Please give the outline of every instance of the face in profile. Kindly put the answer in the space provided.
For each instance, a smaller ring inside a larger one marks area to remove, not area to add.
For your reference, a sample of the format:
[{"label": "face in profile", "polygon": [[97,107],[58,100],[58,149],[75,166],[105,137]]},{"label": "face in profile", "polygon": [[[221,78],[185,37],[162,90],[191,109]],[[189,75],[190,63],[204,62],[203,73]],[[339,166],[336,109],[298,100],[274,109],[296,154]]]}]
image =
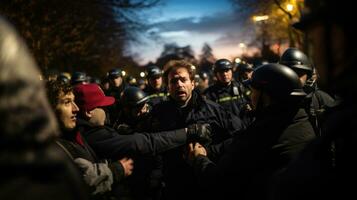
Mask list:
[{"label": "face in profile", "polygon": [[58,98],[58,101],[55,109],[56,113],[57,116],[59,120],[60,126],[66,130],[71,130],[75,128],[76,124],[76,115],[79,110],[78,106],[75,104],[74,99],[75,98],[73,93],[71,92],[65,94],[61,92]]},{"label": "face in profile", "polygon": [[181,67],[171,71],[168,75],[168,86],[169,92],[171,97],[180,104],[184,104],[191,98],[193,87],[194,89],[194,81],[190,79],[190,77],[189,73],[186,68]]}]

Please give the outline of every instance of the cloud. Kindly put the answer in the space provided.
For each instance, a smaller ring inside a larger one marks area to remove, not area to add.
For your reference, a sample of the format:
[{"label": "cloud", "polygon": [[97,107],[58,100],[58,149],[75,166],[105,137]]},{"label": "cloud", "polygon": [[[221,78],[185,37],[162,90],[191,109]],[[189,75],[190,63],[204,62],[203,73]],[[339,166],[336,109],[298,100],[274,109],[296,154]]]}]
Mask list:
[{"label": "cloud", "polygon": [[187,31],[169,31],[167,32],[163,32],[159,34],[163,37],[185,37],[189,36],[189,32]]},{"label": "cloud", "polygon": [[231,30],[234,30],[234,27],[237,26],[237,21],[232,13],[216,13],[211,15],[200,17],[190,17],[178,19],[174,19],[153,24],[153,26],[159,28],[163,32],[180,31],[184,31],[195,32],[203,34],[208,33],[220,33]]}]

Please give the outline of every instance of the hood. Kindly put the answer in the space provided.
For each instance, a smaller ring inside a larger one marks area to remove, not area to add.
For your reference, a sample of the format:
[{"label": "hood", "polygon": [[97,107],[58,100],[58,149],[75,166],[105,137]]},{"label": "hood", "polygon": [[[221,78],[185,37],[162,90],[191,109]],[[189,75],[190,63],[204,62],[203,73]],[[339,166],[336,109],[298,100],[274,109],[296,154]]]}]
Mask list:
[{"label": "hood", "polygon": [[0,121],[0,139],[2,148],[15,148],[19,146],[34,145],[42,144],[54,138],[58,133],[57,125],[54,114],[49,105],[45,92],[44,82],[40,80],[40,73],[24,42],[18,36],[14,30],[4,19],[0,18],[0,114],[2,119]]}]

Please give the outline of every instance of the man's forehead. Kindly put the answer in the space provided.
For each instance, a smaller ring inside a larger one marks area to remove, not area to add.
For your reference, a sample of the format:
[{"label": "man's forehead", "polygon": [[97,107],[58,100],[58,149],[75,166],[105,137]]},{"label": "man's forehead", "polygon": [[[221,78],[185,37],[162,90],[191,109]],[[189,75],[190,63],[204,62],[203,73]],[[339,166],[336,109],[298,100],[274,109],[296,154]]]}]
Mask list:
[{"label": "man's forehead", "polygon": [[186,75],[188,76],[189,74],[187,69],[183,67],[178,67],[180,68],[175,69],[170,72],[169,76],[173,76],[177,77],[178,76],[186,76]]},{"label": "man's forehead", "polygon": [[60,99],[74,99],[74,95],[73,92],[69,92],[65,94],[64,92],[60,92],[59,96],[57,97]]}]

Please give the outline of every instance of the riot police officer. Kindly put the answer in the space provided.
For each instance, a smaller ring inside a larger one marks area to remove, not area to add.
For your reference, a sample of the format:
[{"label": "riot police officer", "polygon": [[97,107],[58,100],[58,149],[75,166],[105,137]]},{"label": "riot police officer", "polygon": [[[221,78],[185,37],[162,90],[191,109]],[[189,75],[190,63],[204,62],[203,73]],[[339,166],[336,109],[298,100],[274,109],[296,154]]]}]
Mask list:
[{"label": "riot police officer", "polygon": [[113,68],[108,72],[109,86],[109,90],[105,91],[107,92],[106,94],[107,96],[111,96],[115,98],[115,104],[107,108],[106,107],[107,120],[106,124],[111,125],[111,127],[117,118],[120,111],[120,101],[121,95],[124,90],[126,87],[126,83],[123,81],[122,72],[119,68]]},{"label": "riot police officer", "polygon": [[328,94],[321,90],[317,86],[316,81],[307,82],[307,80],[311,80],[313,72],[313,68],[311,63],[306,55],[301,51],[295,48],[289,48],[285,50],[280,59],[280,64],[282,64],[289,67],[295,71],[299,77],[300,80],[304,87],[304,90],[307,94],[303,105],[305,109],[309,116],[309,119],[314,128],[316,134],[321,135],[322,126],[324,118],[324,113],[326,108],[334,106],[334,99]]},{"label": "riot police officer", "polygon": [[208,99],[213,101],[223,106],[227,110],[231,112],[242,119],[247,124],[251,123],[252,119],[247,113],[249,109],[249,100],[244,94],[245,89],[242,84],[234,80],[233,79],[233,70],[232,72],[233,65],[229,60],[225,59],[220,59],[215,62],[214,67],[214,72],[217,79],[217,82],[206,90],[203,95]]},{"label": "riot police officer", "polygon": [[71,77],[71,75],[67,72],[63,72],[59,74],[57,78],[57,80],[58,80],[64,83],[70,83]]},{"label": "riot police officer", "polygon": [[357,179],[356,144],[356,125],[357,121],[356,116],[357,105],[356,94],[357,94],[356,63],[357,48],[356,39],[357,31],[349,19],[350,15],[355,12],[355,8],[346,0],[305,0],[305,8],[299,22],[293,26],[306,32],[311,46],[315,65],[320,76],[319,85],[322,89],[336,93],[340,99],[340,103],[329,111],[326,121],[326,126],[323,130],[322,136],[318,138],[307,147],[296,161],[292,163],[280,177],[273,198],[280,199],[356,199],[355,184],[350,184]]},{"label": "riot police officer", "polygon": [[147,70],[147,78],[148,84],[144,91],[148,96],[150,105],[153,106],[159,103],[159,102],[167,100],[168,93],[166,88],[163,84],[162,77],[163,74],[161,69],[157,66],[153,65],[155,66],[149,66]]},{"label": "riot police officer", "polygon": [[[135,167],[133,175],[127,179],[127,183],[123,186],[122,190],[127,190],[132,199],[144,200],[145,199],[160,199],[162,187],[162,165],[160,156],[134,156]],[[121,107],[119,115],[114,125],[114,130],[115,128],[120,135],[130,135],[144,130],[140,125],[140,121],[144,120],[149,111],[149,103],[148,105],[149,97],[139,88],[130,86],[124,90],[120,100],[121,102]]]},{"label": "riot police officer", "polygon": [[239,62],[241,63],[237,63],[237,68],[236,72],[238,73],[237,81],[241,82],[242,83],[246,80],[250,80],[252,76],[252,74],[254,70],[253,66],[251,64],[244,62]]},{"label": "riot police officer", "polygon": [[81,72],[77,71],[78,72],[74,72],[71,77],[71,84],[73,85],[82,84],[86,84],[87,82],[87,74],[85,72]]},{"label": "riot police officer", "polygon": [[137,126],[139,122],[139,120],[143,119],[147,114],[149,111],[150,106],[148,105],[149,97],[141,89],[136,87],[131,86],[126,88],[123,92],[121,99],[121,110],[119,116],[116,120],[114,127],[115,129],[119,130],[123,129],[123,131],[118,131],[119,133],[124,134],[130,134],[133,133],[126,128],[130,127],[133,128]]},{"label": "riot police officer", "polygon": [[190,144],[188,157],[194,168],[197,176],[211,199],[225,199],[232,196],[236,199],[268,199],[268,190],[270,186],[270,180],[273,175],[283,169],[290,161],[294,159],[305,145],[315,137],[312,127],[308,120],[308,117],[304,109],[300,108],[300,104],[305,96],[302,86],[296,74],[292,70],[285,66],[278,64],[266,64],[259,67],[254,71],[252,79],[250,83],[252,88],[252,105],[256,115],[256,119],[246,130],[221,144],[221,147],[214,149],[220,149],[222,155],[220,159],[215,163],[210,160],[208,156],[212,156],[212,150],[207,153],[206,149],[198,144],[196,145]]},{"label": "riot police officer", "polygon": [[111,69],[108,73],[108,75],[110,86],[108,93],[110,93],[105,95],[113,96],[118,102],[119,100],[122,92],[125,88],[125,84],[122,77],[122,71],[118,68],[113,68],[115,69]]},{"label": "riot police officer", "polygon": [[199,72],[201,73],[195,75],[195,89],[201,94],[203,94],[205,90],[209,87],[209,83],[210,79],[208,73],[204,71]]}]

